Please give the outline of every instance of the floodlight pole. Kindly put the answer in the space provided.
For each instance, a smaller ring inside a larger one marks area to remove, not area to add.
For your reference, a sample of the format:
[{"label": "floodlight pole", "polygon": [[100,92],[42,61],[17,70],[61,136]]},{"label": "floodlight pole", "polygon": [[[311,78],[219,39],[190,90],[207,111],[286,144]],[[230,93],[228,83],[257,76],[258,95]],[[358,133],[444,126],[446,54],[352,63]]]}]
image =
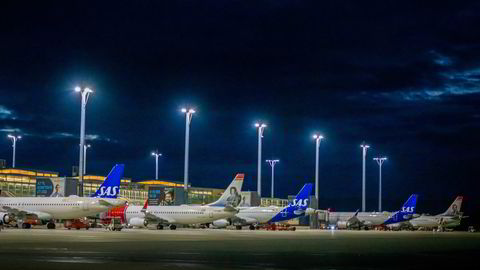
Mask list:
[{"label": "floodlight pole", "polygon": [[271,198],[274,198],[274,171],[276,163],[277,163],[281,160],[266,160],[266,161],[271,167]]},{"label": "floodlight pole", "polygon": [[88,145],[84,145],[84,151],[83,156],[84,154],[83,159],[84,157],[83,166],[83,174],[86,175],[86,157],[87,149],[91,147],[91,146],[89,143]]},{"label": "floodlight pole", "polygon": [[366,186],[366,160],[367,150],[370,146],[364,143],[361,145],[362,149],[362,212],[365,212],[366,210],[366,200],[365,196]]},{"label": "floodlight pole", "polygon": [[316,147],[315,164],[315,196],[317,201],[317,205],[318,205],[319,195],[319,150],[322,138],[323,139],[325,138],[321,135],[314,134],[313,137],[315,139],[316,143]]},{"label": "floodlight pole", "polygon": [[383,163],[387,160],[387,157],[378,157],[372,159],[375,160],[379,166],[379,194],[378,211],[381,212],[382,210],[382,167]]},{"label": "floodlight pole", "polygon": [[183,108],[182,111],[185,115],[186,116],[185,121],[186,119],[185,126],[185,147],[184,168],[184,190],[187,195],[188,189],[188,185],[189,155],[189,144],[190,130],[190,126],[192,119],[193,115],[195,112],[195,110],[190,108],[190,109]]},{"label": "floodlight pole", "polygon": [[158,180],[158,160],[159,156],[163,156],[162,155],[161,153],[158,153],[158,150],[154,152],[152,152],[152,156],[155,156],[156,165],[155,176],[155,180]]},{"label": "floodlight pole", "polygon": [[258,153],[257,172],[257,189],[258,195],[261,199],[261,176],[262,148],[262,143],[263,133],[266,126],[267,128],[267,125],[263,123],[257,123],[256,122],[255,127],[258,128]]},{"label": "floodlight pole", "polygon": [[16,144],[17,140],[21,139],[23,137],[19,136],[9,135],[7,137],[11,139],[12,141],[13,152],[12,161],[12,168],[15,168],[16,156]]},{"label": "floodlight pole", "polygon": [[74,88],[76,92],[80,92],[82,97],[81,110],[81,116],[80,139],[80,148],[79,165],[78,169],[79,173],[79,191],[78,193],[79,197],[83,197],[83,178],[84,172],[83,168],[84,168],[83,164],[84,160],[85,133],[85,115],[86,107],[90,93],[94,93],[93,92],[89,87],[82,88],[78,86]]}]

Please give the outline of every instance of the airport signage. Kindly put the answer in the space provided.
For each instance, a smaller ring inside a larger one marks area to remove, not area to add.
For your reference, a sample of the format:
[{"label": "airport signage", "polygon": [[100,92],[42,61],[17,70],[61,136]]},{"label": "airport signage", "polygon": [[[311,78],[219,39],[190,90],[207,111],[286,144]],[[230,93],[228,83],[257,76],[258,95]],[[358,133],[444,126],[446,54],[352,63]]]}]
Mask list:
[{"label": "airport signage", "polygon": [[65,195],[65,178],[38,178],[36,182],[36,196],[39,197],[64,197]]}]

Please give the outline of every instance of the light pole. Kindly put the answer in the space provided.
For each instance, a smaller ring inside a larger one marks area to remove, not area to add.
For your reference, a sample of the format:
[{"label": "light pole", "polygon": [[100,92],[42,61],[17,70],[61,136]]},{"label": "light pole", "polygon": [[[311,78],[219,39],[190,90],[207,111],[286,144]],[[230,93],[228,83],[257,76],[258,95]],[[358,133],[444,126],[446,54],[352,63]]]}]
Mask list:
[{"label": "light pole", "polygon": [[16,144],[17,140],[21,139],[23,137],[19,136],[16,136],[8,134],[10,135],[6,136],[11,139],[13,143],[12,145],[13,149],[12,166],[12,168],[15,168],[16,152]]},{"label": "light pole", "polygon": [[89,144],[85,145],[84,144],[84,148],[83,159],[84,157],[83,166],[83,174],[86,175],[86,157],[87,149],[91,147],[91,145]]},{"label": "light pole", "polygon": [[366,184],[366,171],[365,173],[366,167],[366,158],[367,150],[370,146],[364,143],[361,144],[362,152],[362,212],[365,212],[366,210],[366,202],[365,198]]},{"label": "light pole", "polygon": [[156,151],[151,153],[152,156],[155,156],[156,166],[156,168],[155,179],[158,180],[158,160],[159,156],[163,156],[162,155],[160,152],[159,154],[157,149]]},{"label": "light pole", "polygon": [[274,170],[276,163],[277,163],[281,160],[276,159],[278,160],[266,160],[266,161],[271,167],[271,198],[274,198]]},{"label": "light pole", "polygon": [[321,135],[315,134],[313,136],[313,140],[314,138],[316,142],[316,146],[315,165],[315,196],[317,201],[317,205],[318,205],[319,193],[319,151],[321,140],[325,138]]},{"label": "light pole", "polygon": [[[190,126],[192,119],[193,115],[195,112],[195,110],[191,108],[182,108],[181,111],[185,114],[186,118],[185,137],[185,149],[184,170],[184,186],[185,194],[186,192],[187,194],[188,184],[188,179],[189,159],[189,140]],[[186,198],[188,198],[188,195],[186,194]]]},{"label": "light pole", "polygon": [[94,92],[90,88],[86,87],[83,88],[79,86],[77,86],[76,88],[75,86],[75,91],[81,93],[82,100],[81,105],[81,116],[80,139],[80,143],[79,170],[79,191],[78,195],[83,198],[83,164],[83,160],[85,140],[85,117],[86,105],[88,101],[89,95]]},{"label": "light pole", "polygon": [[375,160],[379,166],[379,194],[378,211],[381,212],[382,210],[382,167],[383,163],[387,160],[387,157],[377,157],[372,159]]},{"label": "light pole", "polygon": [[257,191],[260,198],[261,198],[261,170],[262,150],[262,141],[264,129],[268,126],[267,125],[263,123],[255,123],[255,127],[258,128],[258,154],[257,173]]}]

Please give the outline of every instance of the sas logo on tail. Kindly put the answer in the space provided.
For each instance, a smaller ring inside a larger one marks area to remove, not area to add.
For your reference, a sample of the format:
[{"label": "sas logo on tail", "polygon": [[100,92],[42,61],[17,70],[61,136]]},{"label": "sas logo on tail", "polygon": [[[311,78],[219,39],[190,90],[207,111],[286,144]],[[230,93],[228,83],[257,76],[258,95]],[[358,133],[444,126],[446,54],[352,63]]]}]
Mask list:
[{"label": "sas logo on tail", "polygon": [[100,196],[115,196],[119,193],[118,192],[119,187],[103,187],[103,185],[100,189]]},{"label": "sas logo on tail", "polygon": [[308,205],[308,199],[298,199],[300,200],[294,199],[291,205],[290,206],[307,207]]},{"label": "sas logo on tail", "polygon": [[402,212],[404,212],[413,213],[415,208],[416,207],[402,207]]}]

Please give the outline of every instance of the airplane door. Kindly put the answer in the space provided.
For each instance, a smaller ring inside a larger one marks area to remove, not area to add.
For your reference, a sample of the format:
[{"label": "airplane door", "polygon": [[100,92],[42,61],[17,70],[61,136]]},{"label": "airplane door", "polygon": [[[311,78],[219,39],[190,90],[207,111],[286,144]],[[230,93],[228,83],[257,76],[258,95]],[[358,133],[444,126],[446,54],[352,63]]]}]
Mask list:
[{"label": "airplane door", "polygon": [[84,201],[82,203],[82,209],[86,211],[89,209],[88,204],[88,202]]}]

